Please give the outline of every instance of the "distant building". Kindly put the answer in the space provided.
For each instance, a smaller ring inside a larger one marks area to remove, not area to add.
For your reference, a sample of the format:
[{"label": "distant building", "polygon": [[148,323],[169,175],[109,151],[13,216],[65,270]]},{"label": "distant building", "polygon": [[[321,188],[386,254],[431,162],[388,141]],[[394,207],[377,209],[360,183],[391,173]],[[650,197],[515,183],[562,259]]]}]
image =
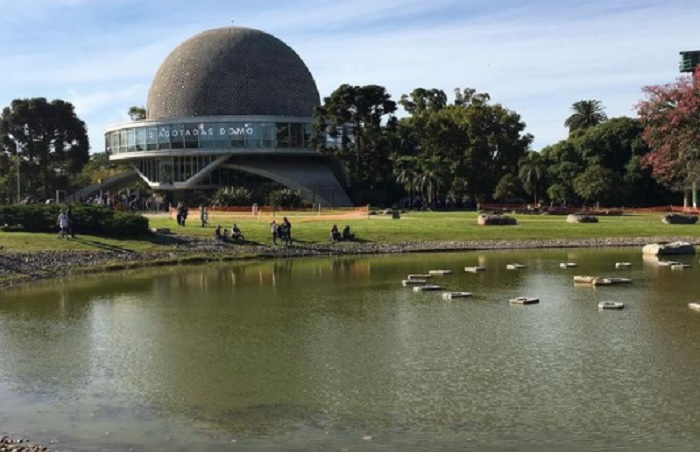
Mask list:
[{"label": "distant building", "polygon": [[203,32],[185,41],[169,54],[156,73],[148,94],[146,120],[115,125],[106,129],[106,150],[112,160],[131,164],[145,182],[153,189],[181,193],[186,190],[211,190],[228,185],[281,186],[299,190],[307,201],[325,205],[350,206],[351,202],[338,179],[343,177],[340,167],[333,171],[322,155],[311,147],[313,109],[319,104],[319,96],[315,81],[301,58],[287,45],[273,36],[258,30],[239,27],[226,27]]}]

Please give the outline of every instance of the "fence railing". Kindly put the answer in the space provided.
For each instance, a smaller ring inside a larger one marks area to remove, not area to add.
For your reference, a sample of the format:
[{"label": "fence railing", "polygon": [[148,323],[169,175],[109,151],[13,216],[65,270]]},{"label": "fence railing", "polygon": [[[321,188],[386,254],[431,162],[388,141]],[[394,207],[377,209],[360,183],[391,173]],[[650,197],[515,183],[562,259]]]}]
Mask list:
[{"label": "fence railing", "polygon": [[[260,217],[289,216],[313,216],[322,218],[329,216],[369,216],[369,206],[344,208],[340,207],[323,207],[317,206],[313,208],[308,207],[304,208],[284,208],[273,206],[254,206],[214,206],[206,207],[209,217],[218,216],[234,216],[237,218],[243,218],[248,217],[252,219],[259,219]],[[188,218],[195,218],[199,219],[201,215],[200,207],[188,208]],[[169,214],[171,218],[175,219],[177,215],[177,207],[169,206]]]}]

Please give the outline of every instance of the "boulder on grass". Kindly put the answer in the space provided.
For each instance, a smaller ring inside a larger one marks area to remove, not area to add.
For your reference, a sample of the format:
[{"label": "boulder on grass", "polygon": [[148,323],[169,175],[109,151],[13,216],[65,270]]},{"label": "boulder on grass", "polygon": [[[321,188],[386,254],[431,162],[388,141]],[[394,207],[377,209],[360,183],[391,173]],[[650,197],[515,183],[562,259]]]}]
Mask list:
[{"label": "boulder on grass", "polygon": [[590,215],[580,214],[569,214],[566,219],[566,222],[571,223],[598,223],[598,218],[594,216]]},{"label": "boulder on grass", "polygon": [[644,246],[642,251],[644,254],[657,255],[690,255],[695,254],[695,248],[691,243],[678,241],[677,242],[665,243],[658,243],[648,244]]},{"label": "boulder on grass", "polygon": [[662,222],[666,224],[694,224],[698,222],[698,217],[693,215],[669,214],[662,217]]},{"label": "boulder on grass", "polygon": [[517,225],[517,219],[504,215],[489,215],[483,214],[478,216],[477,221],[478,225]]}]

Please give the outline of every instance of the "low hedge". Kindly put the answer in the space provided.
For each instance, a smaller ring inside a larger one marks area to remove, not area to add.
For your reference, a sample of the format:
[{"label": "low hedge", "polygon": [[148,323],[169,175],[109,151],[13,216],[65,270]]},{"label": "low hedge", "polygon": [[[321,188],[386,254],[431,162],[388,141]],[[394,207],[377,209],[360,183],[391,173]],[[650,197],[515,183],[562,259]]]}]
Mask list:
[{"label": "low hedge", "polygon": [[[76,234],[84,234],[108,236],[137,236],[150,233],[148,225],[148,219],[138,214],[110,210],[105,208],[79,205],[73,205],[72,210],[74,221],[74,229]],[[28,232],[54,232],[58,231],[57,220],[61,209],[66,209],[66,206],[51,204],[47,205],[37,204],[29,205],[12,205],[0,206],[0,225],[4,230]]]}]

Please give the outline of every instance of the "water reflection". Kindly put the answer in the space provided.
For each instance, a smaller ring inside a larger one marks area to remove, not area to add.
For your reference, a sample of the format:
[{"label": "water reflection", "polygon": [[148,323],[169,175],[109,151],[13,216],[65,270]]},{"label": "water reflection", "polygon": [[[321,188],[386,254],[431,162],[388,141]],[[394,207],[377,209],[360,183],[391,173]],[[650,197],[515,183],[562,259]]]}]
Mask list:
[{"label": "water reflection", "polygon": [[[0,394],[23,397],[12,407],[0,407],[0,422],[13,423],[27,435],[38,425],[54,425],[71,432],[73,424],[89,426],[72,441],[100,442],[89,434],[108,420],[130,434],[136,445],[147,441],[143,423],[160,438],[177,423],[179,436],[213,445],[216,440],[196,436],[203,430],[242,437],[264,448],[277,437],[336,446],[370,433],[395,446],[405,440],[448,446],[468,440],[507,446],[507,438],[539,444],[557,433],[563,442],[611,441],[616,444],[650,440],[668,441],[676,434],[700,445],[697,410],[700,394],[694,387],[694,374],[700,363],[697,335],[700,319],[685,307],[700,288],[695,268],[676,272],[644,259],[636,249],[461,253],[269,261],[114,274],[57,282],[7,292],[0,304]],[[445,301],[435,293],[415,293],[399,284],[408,273],[425,273],[432,268],[450,268],[455,273],[432,279],[449,290],[474,291],[473,299]],[[629,276],[635,283],[622,287],[574,287],[573,274]],[[541,305],[513,307],[506,300],[519,295],[540,296]],[[599,312],[598,300],[623,300],[627,307],[621,312]],[[484,265],[488,270],[474,275],[462,271],[465,265]],[[524,262],[525,270],[506,270],[506,263]],[[614,269],[616,261],[633,262],[630,269]],[[557,263],[574,261],[578,268],[562,270]],[[24,413],[19,419],[7,417],[7,410]],[[21,409],[29,400],[38,411]]]}]

